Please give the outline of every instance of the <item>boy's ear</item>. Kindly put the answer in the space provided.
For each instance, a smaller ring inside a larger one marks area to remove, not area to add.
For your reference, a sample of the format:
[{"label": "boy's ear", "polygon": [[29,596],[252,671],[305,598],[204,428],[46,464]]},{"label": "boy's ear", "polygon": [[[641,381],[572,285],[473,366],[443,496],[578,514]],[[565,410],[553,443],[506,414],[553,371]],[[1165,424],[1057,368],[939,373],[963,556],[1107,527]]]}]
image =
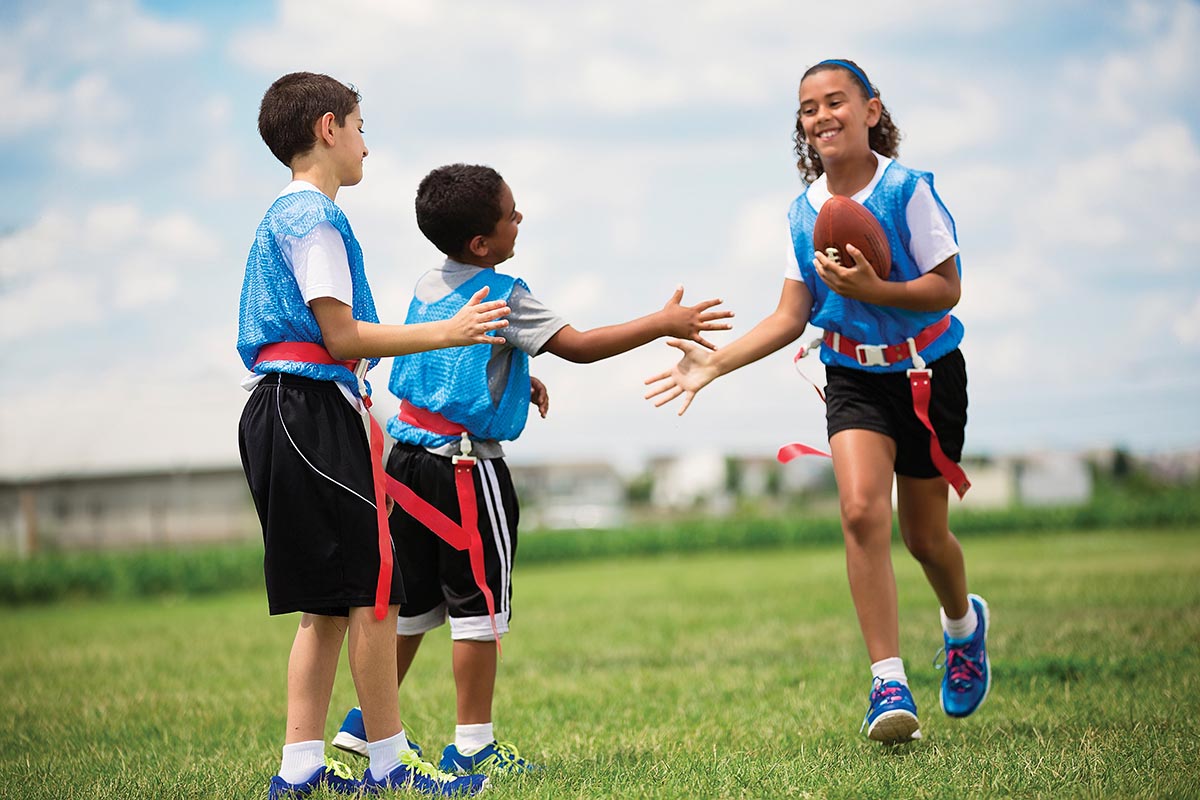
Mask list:
[{"label": "boy's ear", "polygon": [[331,112],[325,112],[314,124],[314,133],[318,142],[323,142],[329,146],[335,145],[334,134],[334,129],[336,125],[335,115]]},{"label": "boy's ear", "polygon": [[486,257],[489,253],[489,248],[486,237],[482,235],[476,235],[467,243],[467,251],[473,255],[481,258]]}]

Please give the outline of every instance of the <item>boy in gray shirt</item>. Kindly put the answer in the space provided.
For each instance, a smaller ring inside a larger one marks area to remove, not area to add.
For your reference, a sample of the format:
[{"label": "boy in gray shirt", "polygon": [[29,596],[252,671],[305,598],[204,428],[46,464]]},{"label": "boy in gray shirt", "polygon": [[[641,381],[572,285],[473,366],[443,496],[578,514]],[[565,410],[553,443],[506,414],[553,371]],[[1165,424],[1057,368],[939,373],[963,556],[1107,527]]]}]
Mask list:
[{"label": "boy in gray shirt", "polygon": [[[620,354],[664,336],[690,339],[712,349],[701,332],[728,329],[731,312],[712,310],[719,298],[684,307],[681,286],[660,311],[620,324],[579,332],[535,298],[523,280],[496,271],[497,266],[512,257],[521,217],[508,184],[490,167],[457,164],[434,169],[419,185],[416,202],[417,221],[422,232],[448,259],[418,280],[406,323],[442,319],[485,286],[488,300],[505,300],[509,309],[502,344],[469,346],[396,358],[388,388],[401,399],[400,413],[388,420],[388,433],[397,440],[388,458],[387,473],[466,529],[477,511],[483,570],[474,574],[468,552],[454,547],[399,508],[391,517],[391,529],[408,602],[400,608],[397,630],[398,679],[402,682],[426,632],[450,620],[458,719],[455,740],[443,750],[439,767],[446,772],[521,772],[536,768],[510,744],[497,741],[492,728],[492,704],[497,664],[498,638],[508,631],[519,506],[500,442],[516,439],[522,432],[531,402],[544,417],[548,406],[545,386],[529,375],[529,359],[544,352],[581,364]],[[351,711],[333,744],[356,753],[364,747],[355,710]],[[457,483],[455,458],[472,457],[474,493]]]}]

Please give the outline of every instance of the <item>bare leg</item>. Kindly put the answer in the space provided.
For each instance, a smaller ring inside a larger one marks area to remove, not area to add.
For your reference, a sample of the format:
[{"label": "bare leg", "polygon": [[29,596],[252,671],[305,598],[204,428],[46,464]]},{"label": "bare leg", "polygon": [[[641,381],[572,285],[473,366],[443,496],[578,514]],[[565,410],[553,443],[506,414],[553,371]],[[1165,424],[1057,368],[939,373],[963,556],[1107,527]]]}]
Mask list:
[{"label": "bare leg", "polygon": [[949,485],[941,477],[926,479],[899,477],[897,485],[900,529],[906,546],[922,567],[928,580],[947,615],[953,619],[961,618],[968,613],[967,585],[963,555],[960,544],[948,527],[948,499]]},{"label": "bare leg", "polygon": [[396,627],[398,606],[391,606],[385,619],[377,620],[371,607],[350,608],[349,629],[349,661],[363,718],[368,741],[373,742],[388,738],[400,732],[401,726],[396,690]]},{"label": "bare leg", "polygon": [[830,442],[838,488],[850,588],[868,654],[872,662],[899,655],[898,617],[895,580],[891,559],[891,491],[895,454],[895,442],[890,437],[871,431],[853,429],[835,433]]},{"label": "bare leg", "polygon": [[289,657],[288,670],[288,692],[286,744],[322,739],[338,662],[347,624],[346,618],[322,616],[304,613],[301,618]]},{"label": "bare leg", "polygon": [[402,685],[423,640],[424,633],[413,635],[397,635],[396,642],[397,670],[397,686]]},{"label": "bare leg", "polygon": [[468,641],[458,640],[453,642],[453,667],[457,692],[457,722],[461,725],[488,723],[492,721],[492,706],[497,666],[496,645],[494,641]]}]

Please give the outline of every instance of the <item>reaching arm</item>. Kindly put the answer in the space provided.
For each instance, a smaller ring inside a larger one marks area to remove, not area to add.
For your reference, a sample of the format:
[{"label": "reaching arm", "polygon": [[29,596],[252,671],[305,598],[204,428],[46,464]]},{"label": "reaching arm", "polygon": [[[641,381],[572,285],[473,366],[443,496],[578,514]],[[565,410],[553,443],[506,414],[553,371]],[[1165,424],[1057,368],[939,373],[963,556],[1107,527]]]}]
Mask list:
[{"label": "reaching arm", "polygon": [[645,380],[646,385],[657,384],[645,396],[659,407],[682,395],[683,399],[678,415],[684,414],[699,390],[718,377],[769,355],[792,342],[802,334],[808,323],[812,305],[812,297],[804,283],[793,280],[785,280],[779,303],[776,310],[747,333],[727,346],[711,353],[690,342],[671,340],[667,343],[683,352],[683,357],[674,368]]},{"label": "reaching arm", "polygon": [[579,331],[568,325],[559,330],[546,344],[543,350],[575,363],[590,363],[623,353],[661,337],[668,336],[689,339],[711,349],[716,349],[700,335],[702,331],[728,330],[732,325],[714,321],[733,317],[733,312],[708,310],[722,302],[718,299],[708,300],[689,307],[682,305],[683,286],[674,293],[663,309],[643,317],[623,323],[584,331]]},{"label": "reaching arm", "polygon": [[897,282],[884,280],[878,277],[872,266],[857,248],[847,244],[847,251],[855,262],[851,267],[838,264],[822,253],[815,253],[814,264],[819,277],[835,292],[841,296],[880,306],[887,306],[916,311],[935,311],[954,307],[960,299],[961,287],[955,256],[950,257],[922,276],[909,281]]},{"label": "reaching arm", "polygon": [[500,329],[509,324],[502,317],[510,312],[504,301],[482,302],[488,291],[486,287],[475,294],[454,317],[442,321],[409,325],[387,325],[364,322],[354,318],[351,307],[331,297],[316,298],[309,304],[320,328],[326,348],[333,357],[340,360],[394,356],[436,349],[482,343],[504,343],[503,338],[486,335],[488,331]]}]

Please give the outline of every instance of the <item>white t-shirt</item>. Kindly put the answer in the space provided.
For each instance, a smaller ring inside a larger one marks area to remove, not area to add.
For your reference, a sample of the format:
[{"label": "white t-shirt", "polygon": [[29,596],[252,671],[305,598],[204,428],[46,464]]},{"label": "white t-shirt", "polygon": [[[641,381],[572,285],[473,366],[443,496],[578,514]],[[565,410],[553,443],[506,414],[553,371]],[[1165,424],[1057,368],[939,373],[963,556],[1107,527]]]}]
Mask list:
[{"label": "white t-shirt", "polygon": [[[934,198],[928,181],[920,180],[906,208],[906,217],[911,236],[909,248],[912,256],[921,273],[925,274],[959,251],[951,226],[951,220]],[[876,153],[877,169],[870,182],[850,199],[863,204],[872,193],[892,159]],[[827,176],[823,174],[809,186],[807,197],[813,208],[819,212],[824,203],[832,196],[827,187]],[[788,254],[784,277],[792,280],[803,281],[789,228],[787,237],[788,243]]]},{"label": "white t-shirt", "polygon": [[[349,306],[353,306],[353,287],[346,248],[340,232],[329,222],[323,220],[303,237],[277,236],[276,240],[295,277],[305,303],[309,305],[317,298],[331,297]],[[285,187],[276,198],[303,191],[320,191],[316,186],[306,181],[294,180]],[[336,383],[342,393],[357,410],[363,410],[361,399],[342,383]],[[240,384],[250,392],[266,376],[251,373]]]},{"label": "white t-shirt", "polygon": [[[347,252],[340,232],[330,222],[322,221],[301,239],[280,234],[276,240],[293,271],[302,296],[307,305],[319,297],[331,297],[349,306],[353,304],[353,290]],[[314,185],[305,181],[296,180],[291,182],[276,198],[303,191],[319,191]]]}]

